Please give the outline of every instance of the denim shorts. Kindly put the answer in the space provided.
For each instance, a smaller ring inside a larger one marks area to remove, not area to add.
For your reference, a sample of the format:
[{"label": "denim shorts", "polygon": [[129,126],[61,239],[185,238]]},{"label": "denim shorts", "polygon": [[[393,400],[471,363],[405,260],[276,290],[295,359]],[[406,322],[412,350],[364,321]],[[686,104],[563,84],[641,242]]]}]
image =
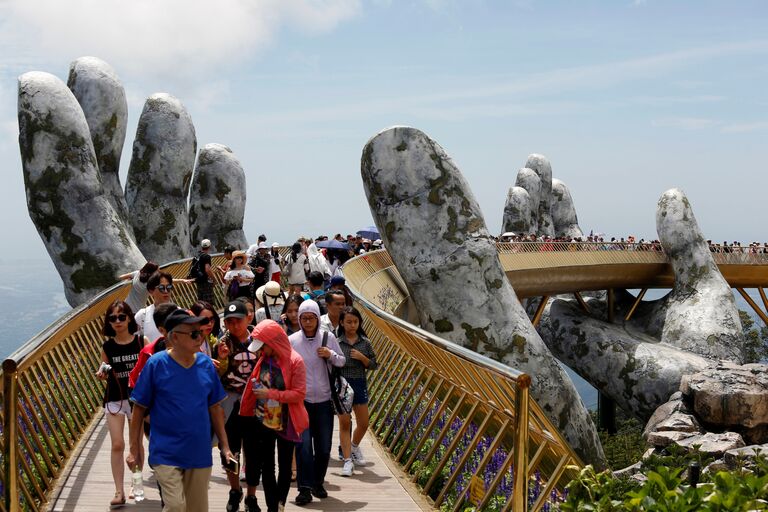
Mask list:
[{"label": "denim shorts", "polygon": [[353,405],[359,405],[368,403],[368,395],[367,382],[366,378],[348,378],[347,381],[353,389],[354,393],[353,401]]}]

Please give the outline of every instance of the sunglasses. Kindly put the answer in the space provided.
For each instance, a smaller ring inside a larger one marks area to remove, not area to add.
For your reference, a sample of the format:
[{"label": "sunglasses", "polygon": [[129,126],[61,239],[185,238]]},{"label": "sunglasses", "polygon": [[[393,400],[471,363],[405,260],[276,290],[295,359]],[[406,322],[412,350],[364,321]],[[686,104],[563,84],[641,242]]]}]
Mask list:
[{"label": "sunglasses", "polygon": [[207,325],[213,323],[214,323],[214,318],[212,317],[203,316],[204,320],[199,323],[202,325]]},{"label": "sunglasses", "polygon": [[108,321],[112,323],[117,322],[122,322],[126,320],[128,315],[124,314],[120,314],[114,315],[115,314],[107,316]]},{"label": "sunglasses", "polygon": [[164,293],[172,291],[174,288],[173,284],[168,284],[170,285],[159,285],[155,288],[159,291]]},{"label": "sunglasses", "polygon": [[189,336],[192,340],[197,340],[202,334],[203,333],[199,330],[194,330],[188,333],[181,331],[174,331],[180,334],[184,334]]}]

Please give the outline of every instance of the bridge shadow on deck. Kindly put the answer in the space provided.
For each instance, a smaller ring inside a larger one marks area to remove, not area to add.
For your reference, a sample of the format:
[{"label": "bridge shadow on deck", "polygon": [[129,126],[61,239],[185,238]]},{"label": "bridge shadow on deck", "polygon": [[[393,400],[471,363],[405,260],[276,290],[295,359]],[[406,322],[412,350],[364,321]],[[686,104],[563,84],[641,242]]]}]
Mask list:
[{"label": "bridge shadow on deck", "polygon": [[[338,436],[335,428],[332,455],[326,479],[326,488],[330,496],[322,501],[317,499],[303,507],[297,507],[293,502],[297,492],[293,482],[285,511],[313,510],[336,511],[422,511],[425,507],[423,499],[413,499],[382,459],[379,448],[374,448],[368,434],[361,445],[368,462],[365,466],[356,468],[353,478],[341,477],[342,463],[335,458]],[[110,510],[109,503],[114,493],[114,487],[110,466],[110,441],[105,421],[102,417],[82,447],[79,454],[73,464],[69,475],[62,475],[63,481],[58,493],[52,497],[49,507],[51,511],[101,512]],[[144,477],[145,500],[138,504],[131,500],[117,510],[142,512],[146,511],[157,512],[161,510],[154,474],[145,466]],[[209,486],[209,511],[225,511],[229,487],[223,470],[214,464]],[[265,512],[266,505],[261,488],[257,488],[257,497],[260,505]],[[126,492],[130,489],[130,475],[126,468],[124,481]],[[213,449],[213,460],[218,462],[218,449]],[[127,425],[125,431],[127,447]]]}]

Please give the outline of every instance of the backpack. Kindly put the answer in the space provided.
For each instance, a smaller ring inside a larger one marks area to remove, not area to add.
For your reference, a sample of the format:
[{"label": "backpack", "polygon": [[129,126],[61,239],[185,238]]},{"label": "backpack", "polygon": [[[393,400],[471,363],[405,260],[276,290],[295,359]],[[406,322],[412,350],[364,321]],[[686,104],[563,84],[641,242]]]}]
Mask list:
[{"label": "backpack", "polygon": [[317,303],[320,310],[320,314],[323,315],[327,314],[326,299],[324,290],[319,292],[321,293],[316,294],[312,291],[308,292],[309,298]]},{"label": "backpack", "polygon": [[202,255],[202,251],[192,258],[190,266],[189,272],[186,278],[191,279],[199,280],[204,276],[199,267],[200,265],[200,256]]}]

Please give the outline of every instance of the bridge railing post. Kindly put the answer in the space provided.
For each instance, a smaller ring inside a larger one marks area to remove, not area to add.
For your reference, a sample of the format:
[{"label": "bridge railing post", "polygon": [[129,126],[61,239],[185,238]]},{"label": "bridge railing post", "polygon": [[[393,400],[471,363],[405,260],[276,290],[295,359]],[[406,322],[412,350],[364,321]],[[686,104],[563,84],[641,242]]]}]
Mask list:
[{"label": "bridge railing post", "polygon": [[516,386],[515,415],[514,461],[513,472],[513,505],[512,510],[516,512],[527,512],[528,508],[528,453],[529,401],[529,390],[531,383],[530,375],[524,374],[517,378]]},{"label": "bridge railing post", "polygon": [[5,479],[3,483],[4,491],[5,510],[9,512],[18,512],[20,509],[18,479],[17,441],[18,389],[18,377],[16,360],[7,359],[2,363],[3,375],[3,412],[4,416],[3,427],[3,467]]}]

